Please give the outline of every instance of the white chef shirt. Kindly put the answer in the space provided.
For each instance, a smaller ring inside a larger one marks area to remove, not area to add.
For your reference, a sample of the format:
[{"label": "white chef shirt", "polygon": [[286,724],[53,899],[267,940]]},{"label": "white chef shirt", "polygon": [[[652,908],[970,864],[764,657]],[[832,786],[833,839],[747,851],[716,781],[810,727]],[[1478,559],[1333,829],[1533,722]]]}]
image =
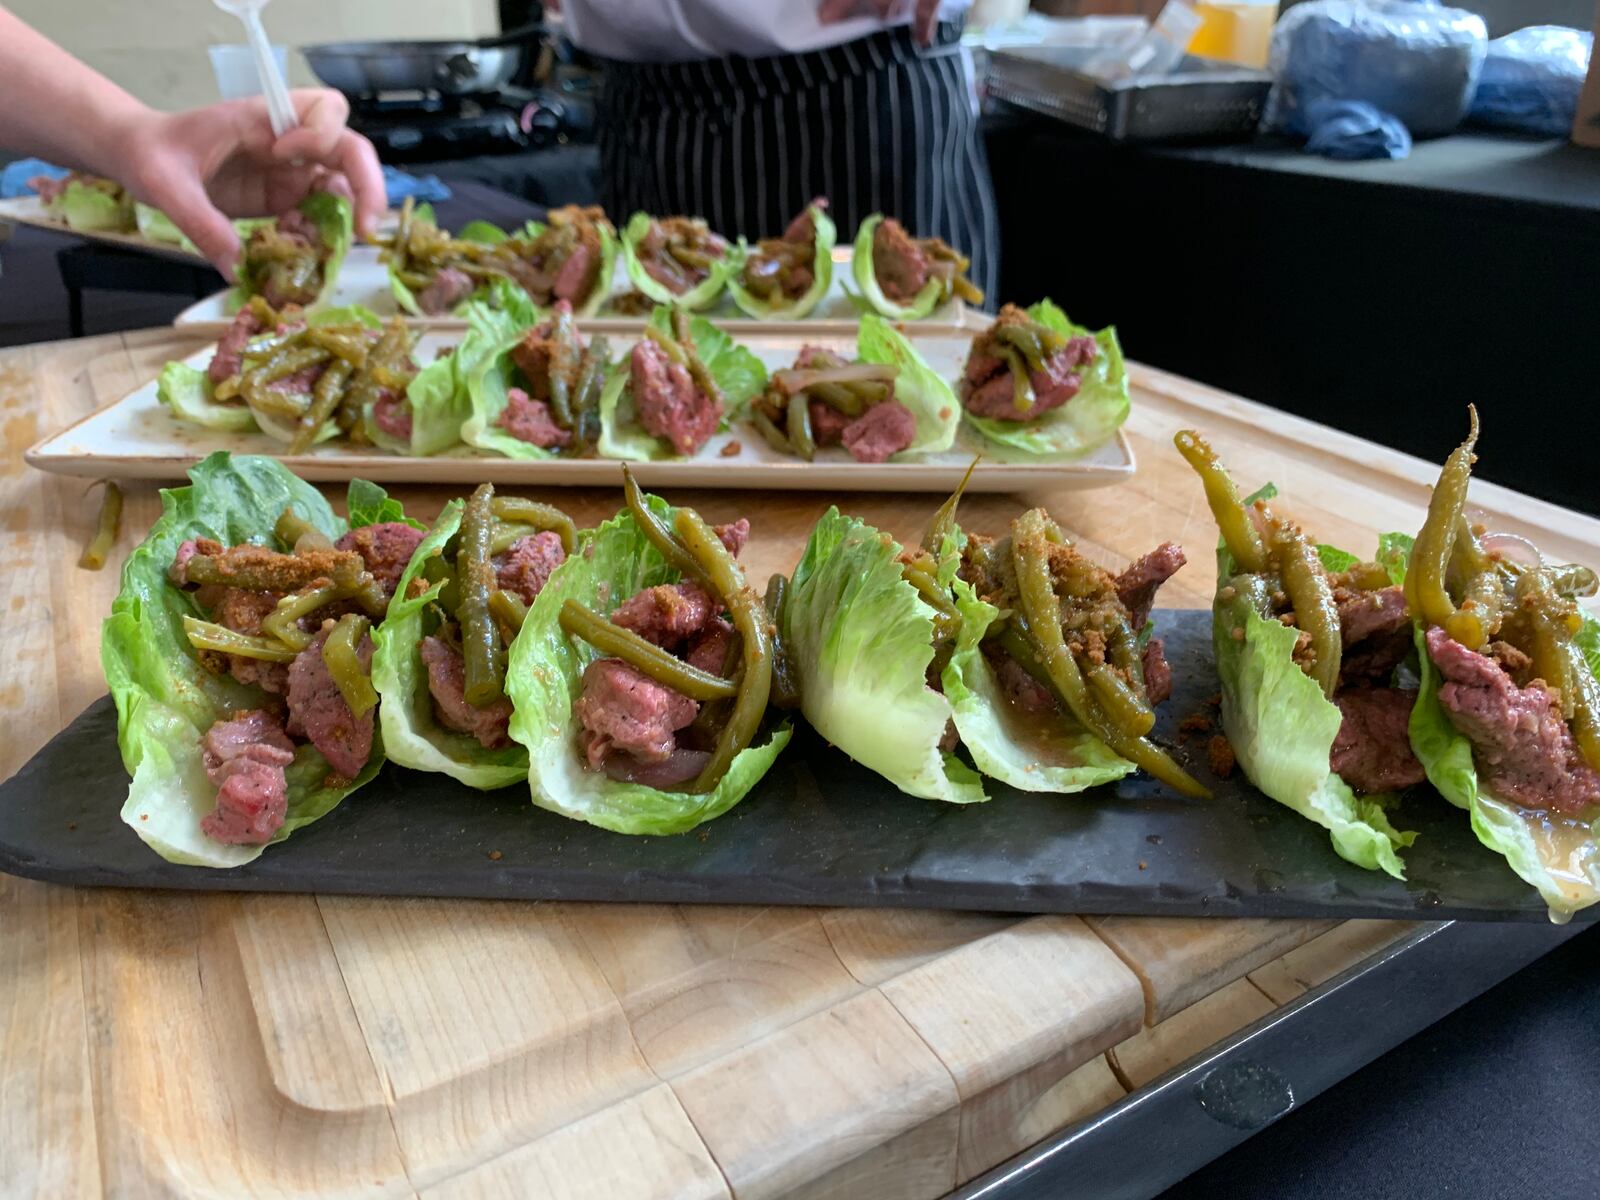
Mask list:
[{"label": "white chef shirt", "polygon": [[[915,5],[913,0],[903,0],[897,13],[885,20],[865,16],[824,25],[817,18],[818,0],[562,0],[561,17],[573,44],[594,55],[633,62],[679,62],[731,56],[759,57],[815,50],[863,38],[883,29],[910,23]],[[942,0],[938,15],[943,22],[965,14],[972,0]]]}]

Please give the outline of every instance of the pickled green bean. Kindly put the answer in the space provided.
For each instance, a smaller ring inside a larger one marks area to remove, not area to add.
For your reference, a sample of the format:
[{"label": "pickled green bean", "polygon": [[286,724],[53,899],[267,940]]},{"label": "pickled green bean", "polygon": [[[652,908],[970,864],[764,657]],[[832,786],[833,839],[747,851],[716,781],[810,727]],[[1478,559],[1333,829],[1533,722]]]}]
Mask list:
[{"label": "pickled green bean", "polygon": [[921,547],[931,555],[937,556],[941,553],[945,538],[957,532],[956,515],[960,502],[976,468],[981,459],[980,455],[973,458],[956,489],[936,511],[925,530],[921,540]]},{"label": "pickled green bean", "polygon": [[550,340],[553,344],[549,355],[547,372],[551,412],[556,424],[563,429],[572,430],[574,423],[572,399],[574,378],[578,364],[574,359],[577,336],[570,309],[558,307],[550,318],[551,326]]},{"label": "pickled green bean", "polygon": [[1112,722],[1131,736],[1144,737],[1154,728],[1155,714],[1142,695],[1136,692],[1109,664],[1102,663],[1089,668],[1087,678],[1101,707]]},{"label": "pickled green bean", "polygon": [[1457,610],[1447,588],[1446,578],[1465,505],[1479,427],[1476,406],[1469,405],[1469,436],[1448,458],[1430,498],[1427,517],[1415,540],[1404,584],[1407,602],[1414,617],[1428,624],[1445,627]]},{"label": "pickled green bean", "polygon": [[920,598],[933,609],[934,636],[940,640],[949,640],[957,636],[961,627],[961,613],[946,590],[939,583],[935,576],[914,565],[907,565],[902,572],[902,577],[916,589]]},{"label": "pickled green bean", "polygon": [[1569,723],[1576,745],[1585,762],[1594,770],[1600,771],[1600,685],[1578,646],[1570,642],[1566,646],[1573,710]]},{"label": "pickled green bean", "polygon": [[1196,431],[1184,430],[1175,435],[1174,442],[1180,454],[1200,476],[1206,498],[1224,543],[1236,566],[1242,572],[1259,573],[1267,568],[1267,558],[1263,542],[1249,509],[1243,502],[1234,483],[1208,442]]},{"label": "pickled green bean", "polygon": [[326,368],[313,386],[311,404],[298,419],[296,432],[289,444],[289,454],[301,454],[312,445],[322,427],[334,414],[340,403],[345,386],[353,371],[348,361],[336,360]]},{"label": "pickled green bean", "polygon": [[696,346],[690,334],[688,313],[681,309],[674,309],[672,319],[675,334],[683,350],[686,360],[686,367],[695,386],[716,406],[723,405],[723,395],[720,387],[700,357]]},{"label": "pickled green bean", "polygon": [[782,633],[789,594],[787,576],[775,574],[770,578],[763,602],[772,636],[772,657],[773,669],[771,702],[776,707],[786,710],[798,708],[801,701],[800,690]]},{"label": "pickled green bean", "polygon": [[1331,699],[1337,686],[1342,660],[1341,622],[1331,588],[1315,547],[1300,532],[1289,525],[1280,523],[1273,529],[1273,549],[1280,566],[1285,591],[1295,612],[1299,628],[1310,636],[1313,662],[1308,674],[1322,689],[1325,696]]},{"label": "pickled green bean", "polygon": [[694,511],[680,507],[673,525],[680,541],[711,585],[712,594],[721,599],[742,642],[739,692],[731,712],[702,771],[685,789],[701,795],[716,788],[739,753],[753,741],[768,706],[772,684],[772,644],[762,603],[745,584],[740,569],[718,537]]},{"label": "pickled green bean", "polygon": [[353,716],[360,718],[377,705],[379,698],[372,684],[369,671],[360,661],[359,646],[369,627],[369,619],[358,614],[348,613],[339,618],[325,640],[321,652],[323,663]]},{"label": "pickled green bean", "polygon": [[863,415],[867,406],[863,397],[847,385],[832,383],[815,383],[805,390],[813,397],[847,416],[856,417]]},{"label": "pickled green bean", "polygon": [[364,564],[359,554],[352,552],[335,552],[310,558],[280,553],[265,547],[241,546],[230,551],[223,557],[195,554],[185,565],[186,578],[191,584],[213,584],[253,591],[282,592],[302,588],[329,576],[342,586],[353,587],[364,571]]},{"label": "pickled green bean", "polygon": [[346,595],[346,590],[330,582],[303,591],[291,593],[279,600],[275,609],[261,621],[263,632],[298,650],[302,650],[311,644],[315,635],[300,628],[299,623],[302,618]]},{"label": "pickled green bean", "polygon": [[623,464],[625,502],[636,525],[662,556],[670,568],[676,570],[686,580],[697,583],[709,589],[710,581],[705,571],[679,539],[676,533],[648,507],[628,465]]},{"label": "pickled green bean", "polygon": [[817,450],[812,428],[807,395],[803,392],[798,392],[789,397],[786,410],[786,425],[789,442],[795,454],[808,462],[813,461]]},{"label": "pickled green bean", "polygon": [[81,569],[100,570],[105,564],[118,535],[123,504],[123,495],[119,486],[113,481],[107,480],[105,485],[96,525],[96,532],[81,554],[78,565]]},{"label": "pickled green bean", "polygon": [[576,536],[576,527],[571,517],[557,507],[519,497],[495,496],[490,505],[493,515],[504,521],[525,524],[537,529],[558,533],[564,553],[570,554],[575,544]]},{"label": "pickled green bean", "polygon": [[697,701],[733,698],[740,689],[735,681],[718,677],[694,667],[631,631],[618,626],[574,600],[569,599],[563,602],[558,618],[562,630],[570,636],[585,641],[607,656],[620,659],[655,681]]},{"label": "pickled green bean", "polygon": [[292,661],[300,651],[271,639],[239,633],[222,625],[185,615],[182,621],[187,640],[197,649],[221,652],[263,661],[288,663]]},{"label": "pickled green bean", "polygon": [[334,356],[344,361],[353,368],[363,367],[368,359],[369,345],[364,335],[364,328],[357,327],[361,332],[344,332],[347,327],[333,326],[311,326],[304,331],[305,342],[328,351]]},{"label": "pickled green bean", "polygon": [[1030,374],[1027,365],[1017,351],[1009,346],[1002,346],[998,348],[998,356],[1007,366],[1012,376],[1013,392],[1013,409],[1018,414],[1026,415],[1036,407],[1037,399],[1031,384]]},{"label": "pickled green bean", "polygon": [[750,407],[749,414],[751,422],[772,448],[786,455],[792,453],[794,448],[786,432],[780,430],[766,414],[756,407]]},{"label": "pickled green bean", "polygon": [[274,537],[293,552],[303,549],[333,551],[333,543],[324,533],[309,521],[302,517],[291,507],[286,506],[274,525]]},{"label": "pickled green bean", "polygon": [[504,696],[505,651],[489,608],[490,595],[497,585],[490,547],[493,525],[491,506],[494,494],[492,485],[486,483],[478,487],[464,506],[460,528],[461,540],[457,566],[461,597],[457,618],[460,624],[465,676],[464,695],[468,703],[481,709]]},{"label": "pickled green bean", "polygon": [[1574,678],[1574,665],[1584,665],[1580,656],[1576,663],[1567,651],[1579,620],[1575,603],[1559,596],[1552,590],[1548,571],[1543,568],[1529,568],[1518,577],[1514,593],[1517,606],[1529,632],[1528,644],[1523,648],[1530,658],[1532,672],[1560,695],[1563,716],[1570,721],[1575,714],[1575,700],[1578,680]]},{"label": "pickled green bean", "polygon": [[529,608],[519,595],[504,589],[498,589],[490,595],[490,611],[502,629],[502,635],[508,643],[513,640],[524,624],[528,614]]}]

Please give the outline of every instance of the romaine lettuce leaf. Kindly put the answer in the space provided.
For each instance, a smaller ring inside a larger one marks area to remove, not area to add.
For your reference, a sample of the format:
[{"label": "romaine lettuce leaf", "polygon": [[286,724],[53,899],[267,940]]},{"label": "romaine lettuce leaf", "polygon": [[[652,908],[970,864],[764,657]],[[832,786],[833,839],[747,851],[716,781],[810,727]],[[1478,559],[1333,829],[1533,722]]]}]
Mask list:
[{"label": "romaine lettuce leaf", "polygon": [[435,583],[419,596],[410,596],[410,584],[459,528],[463,501],[451,499],[426,537],[421,541],[400,580],[383,622],[373,633],[372,681],[381,698],[379,713],[387,757],[405,767],[445,774],[470,786],[488,791],[525,780],[528,772],[527,751],[520,745],[487,750],[473,737],[444,729],[435,719],[420,647],[426,630],[425,613],[445,584]]},{"label": "romaine lettuce leaf", "polygon": [[349,528],[354,529],[376,524],[401,523],[416,529],[426,529],[425,524],[406,516],[402,504],[389,496],[385,489],[373,482],[357,478],[351,480],[347,486],[346,508]]},{"label": "romaine lettuce leaf", "polygon": [[49,207],[60,215],[72,229],[84,232],[132,232],[136,227],[136,217],[132,200],[120,186],[113,192],[74,179]]},{"label": "romaine lettuce leaf", "polygon": [[835,224],[823,209],[812,204],[808,210],[812,217],[815,233],[814,244],[813,283],[806,293],[794,300],[769,303],[745,289],[741,284],[744,261],[751,250],[743,238],[731,254],[727,286],[739,308],[750,317],[763,320],[791,320],[806,317],[827,293],[832,281],[832,252],[837,236]]},{"label": "romaine lettuce leaf", "polygon": [[363,432],[372,443],[392,453],[414,457],[424,457],[439,454],[461,443],[463,439],[463,426],[472,414],[472,403],[465,381],[461,378],[457,352],[437,358],[418,371],[407,388],[412,420],[410,439],[400,439],[382,429],[374,419],[375,401],[368,404],[363,414]]},{"label": "romaine lettuce leaf", "polygon": [[930,279],[908,303],[901,304],[889,299],[884,293],[876,277],[872,252],[875,232],[883,219],[883,214],[876,212],[862,221],[853,246],[852,273],[861,295],[870,308],[893,320],[901,321],[921,319],[928,316],[940,300],[942,285],[938,279]]},{"label": "romaine lettuce leaf", "polygon": [[[761,359],[707,319],[697,316],[690,318],[689,333],[697,355],[721,389],[725,405],[723,425],[735,419],[749,401],[766,387],[767,373]],[[601,457],[642,461],[676,457],[669,442],[649,434],[639,425],[630,387],[631,373],[628,357],[614,366],[599,402],[601,429],[598,447]],[[659,304],[653,311],[648,324],[664,332],[670,332],[672,308]]]},{"label": "romaine lettuce leaf", "polygon": [[[1468,811],[1473,832],[1484,845],[1504,856],[1513,872],[1535,888],[1548,905],[1552,921],[1564,923],[1574,912],[1600,901],[1600,834],[1582,822],[1556,823],[1494,794],[1477,776],[1470,740],[1455,729],[1438,698],[1442,676],[1427,652],[1424,629],[1419,622],[1415,630],[1420,680],[1419,696],[1411,714],[1409,729],[1412,746],[1434,787],[1453,804]],[[1600,623],[1587,616],[1581,636],[1592,646],[1600,645]]]},{"label": "romaine lettuce leaf", "polygon": [[[207,781],[200,740],[213,723],[231,712],[262,706],[264,693],[204,669],[181,628],[184,615],[201,615],[190,593],[170,585],[166,573],[181,542],[207,536],[227,545],[251,541],[273,545],[273,525],[288,505],[332,539],[345,529],[318,491],[269,458],[217,452],[190,469],[191,486],[162,491],[163,514],[124,565],[121,589],[102,630],[101,659],[119,717],[118,743],[132,782],[121,816],[142,839],[167,861],[215,867],[239,866],[260,856],[262,847],[223,845],[202,833],[200,821],[214,806],[216,789]],[[323,815],[376,774],[383,760],[381,740],[376,737],[372,756],[359,778],[344,787],[328,788],[329,765],[310,744],[300,746],[289,770],[288,815],[274,842]]]},{"label": "romaine lettuce leaf", "polygon": [[[587,768],[577,748],[578,722],[573,712],[584,668],[599,654],[586,644],[565,635],[557,618],[564,600],[574,599],[605,615],[644,587],[676,581],[677,576],[634,525],[631,515],[624,512],[595,530],[582,532],[577,550],[550,576],[510,650],[506,689],[515,706],[509,732],[529,752],[528,778],[534,804],[624,834],[669,834],[685,831],[730,809],[764,776],[792,734],[785,724],[737,755],[719,786],[706,795],[666,791],[615,780]],[[672,508],[653,495],[646,500],[655,511],[670,518]]]},{"label": "romaine lettuce leaf", "polygon": [[933,657],[933,611],[904,578],[897,557],[903,548],[887,535],[855,518],[842,516],[835,506],[815,525],[791,583],[781,634],[799,678],[804,716],[821,735],[862,765],[867,766],[911,795],[966,804],[987,799],[979,774],[938,746],[952,717],[952,702],[926,685],[926,674]]},{"label": "romaine lettuce leaf", "polygon": [[944,694],[950,702],[956,727],[979,772],[1026,791],[1071,793],[1120,779],[1136,769],[1090,734],[1072,730],[1065,718],[1053,717],[1046,721],[1027,720],[1005,698],[994,672],[979,645],[1000,610],[978,598],[969,583],[954,580],[955,603],[963,618],[957,644],[941,676]]},{"label": "romaine lettuce leaf", "polygon": [[1066,404],[1031,422],[1011,422],[964,413],[967,423],[991,443],[990,451],[1003,459],[1025,460],[1039,457],[1068,460],[1088,454],[1112,438],[1127,419],[1131,406],[1126,368],[1114,326],[1096,332],[1075,325],[1048,299],[1027,308],[1029,317],[1066,336],[1093,335],[1100,350],[1094,361],[1080,370],[1081,388]]},{"label": "romaine lettuce leaf", "polygon": [[916,420],[916,438],[901,454],[938,453],[948,450],[953,444],[960,422],[961,407],[950,385],[930,367],[909,341],[882,318],[872,314],[864,314],[860,320],[857,353],[861,361],[896,366],[900,372],[895,384],[894,397],[911,411]]},{"label": "romaine lettuce leaf", "polygon": [[216,430],[230,432],[248,432],[258,429],[255,417],[245,403],[221,404],[213,400],[211,383],[205,372],[181,362],[168,361],[157,378],[157,398],[178,419]]},{"label": "romaine lettuce leaf", "polygon": [[621,251],[629,279],[636,289],[658,304],[673,305],[691,311],[708,309],[716,303],[726,285],[732,266],[732,252],[713,263],[708,276],[697,285],[681,295],[676,295],[647,273],[636,251],[637,244],[648,231],[652,218],[647,212],[636,212],[622,232]]}]

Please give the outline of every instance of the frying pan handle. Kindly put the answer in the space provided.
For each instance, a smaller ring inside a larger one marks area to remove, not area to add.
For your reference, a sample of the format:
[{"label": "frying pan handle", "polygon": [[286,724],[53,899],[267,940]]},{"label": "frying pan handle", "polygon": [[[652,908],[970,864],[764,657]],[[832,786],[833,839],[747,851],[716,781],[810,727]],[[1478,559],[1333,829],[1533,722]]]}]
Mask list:
[{"label": "frying pan handle", "polygon": [[541,20],[524,25],[500,34],[475,40],[473,44],[477,49],[488,49],[523,44],[541,39],[548,35],[548,31]]}]

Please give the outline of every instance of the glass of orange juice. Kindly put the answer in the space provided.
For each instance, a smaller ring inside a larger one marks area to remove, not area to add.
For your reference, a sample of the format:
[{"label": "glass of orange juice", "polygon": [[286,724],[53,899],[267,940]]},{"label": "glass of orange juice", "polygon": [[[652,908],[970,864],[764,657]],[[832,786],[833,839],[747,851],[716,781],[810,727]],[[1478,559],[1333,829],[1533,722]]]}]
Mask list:
[{"label": "glass of orange juice", "polygon": [[1271,31],[1278,14],[1278,0],[1195,0],[1193,8],[1204,21],[1187,48],[1190,54],[1264,69],[1268,63]]}]

